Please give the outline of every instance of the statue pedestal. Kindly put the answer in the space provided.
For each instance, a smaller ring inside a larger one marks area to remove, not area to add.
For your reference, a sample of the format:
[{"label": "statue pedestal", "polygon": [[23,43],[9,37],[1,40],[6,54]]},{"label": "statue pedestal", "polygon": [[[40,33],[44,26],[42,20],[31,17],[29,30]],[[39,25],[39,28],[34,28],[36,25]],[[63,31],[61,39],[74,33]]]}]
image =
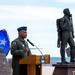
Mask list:
[{"label": "statue pedestal", "polygon": [[55,68],[52,75],[75,75],[75,63],[72,63],[68,64],[55,64],[51,65],[55,67]]},{"label": "statue pedestal", "polygon": [[2,50],[0,48],[0,75],[11,75],[11,68],[10,70],[9,65],[6,59],[6,57]]}]

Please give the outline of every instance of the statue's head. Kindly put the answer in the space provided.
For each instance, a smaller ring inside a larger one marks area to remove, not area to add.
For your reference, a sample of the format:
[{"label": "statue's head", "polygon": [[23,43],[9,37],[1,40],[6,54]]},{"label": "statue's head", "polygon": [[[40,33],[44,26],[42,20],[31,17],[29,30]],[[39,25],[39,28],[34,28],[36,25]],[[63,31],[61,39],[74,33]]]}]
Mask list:
[{"label": "statue's head", "polygon": [[71,16],[69,8],[65,8],[63,11],[64,15]]}]

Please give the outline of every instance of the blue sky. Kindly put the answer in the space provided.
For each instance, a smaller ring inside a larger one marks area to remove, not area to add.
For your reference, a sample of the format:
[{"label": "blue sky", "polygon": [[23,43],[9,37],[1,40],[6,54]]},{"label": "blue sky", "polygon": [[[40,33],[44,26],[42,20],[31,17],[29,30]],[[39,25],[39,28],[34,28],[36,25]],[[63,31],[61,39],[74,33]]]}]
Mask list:
[{"label": "blue sky", "polygon": [[27,5],[38,6],[42,6],[55,7],[59,7],[63,8],[63,6],[66,7],[64,6],[69,6],[71,4],[73,5],[69,7],[73,7],[73,6],[75,2],[74,0],[1,0],[0,3],[0,4],[5,5],[20,5],[18,6],[22,5],[26,6]]},{"label": "blue sky", "polygon": [[[1,0],[0,3],[0,29],[6,29],[9,35],[10,39],[10,41],[14,40],[18,35],[17,36],[18,32],[17,34],[17,28],[21,26],[27,26],[28,28],[27,33],[28,31],[28,36],[27,38],[29,39],[36,45],[40,48],[43,48],[40,50],[44,53],[42,54],[50,54],[50,56],[60,56],[60,51],[57,47],[57,34],[56,23],[56,19],[62,17],[63,15],[63,9],[67,7],[70,9],[73,16],[73,20],[74,28],[75,30],[75,21],[74,23],[75,15],[75,1],[73,0]],[[31,50],[33,54],[39,54],[41,53],[37,50]],[[6,57],[8,58],[12,57],[11,56],[9,52],[9,55]],[[29,47],[31,48],[35,48],[36,47],[32,47],[29,43]]]}]

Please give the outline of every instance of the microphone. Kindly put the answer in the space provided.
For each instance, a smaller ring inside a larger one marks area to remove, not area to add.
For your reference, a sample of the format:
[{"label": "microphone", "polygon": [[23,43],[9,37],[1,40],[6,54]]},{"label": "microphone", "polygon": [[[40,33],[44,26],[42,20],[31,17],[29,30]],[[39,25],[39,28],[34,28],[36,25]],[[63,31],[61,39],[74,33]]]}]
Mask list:
[{"label": "microphone", "polygon": [[36,47],[40,52],[42,54],[43,56],[43,54],[39,48],[35,45],[28,39],[27,40],[31,45]]},{"label": "microphone", "polygon": [[39,48],[35,45],[28,39],[27,40],[31,45],[36,47],[42,55],[41,57],[40,55],[40,61],[41,63],[45,63],[46,59],[45,57]]},{"label": "microphone", "polygon": [[31,42],[30,41],[28,38],[27,41],[33,46],[35,45]]}]

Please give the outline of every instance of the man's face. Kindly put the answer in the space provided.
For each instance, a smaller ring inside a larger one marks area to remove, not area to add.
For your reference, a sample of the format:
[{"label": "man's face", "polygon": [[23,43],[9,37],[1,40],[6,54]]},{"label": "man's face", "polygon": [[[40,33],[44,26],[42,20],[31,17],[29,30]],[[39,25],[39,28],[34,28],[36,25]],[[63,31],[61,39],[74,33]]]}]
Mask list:
[{"label": "man's face", "polygon": [[27,31],[23,30],[22,29],[19,33],[20,37],[25,38],[27,37]]},{"label": "man's face", "polygon": [[68,10],[66,10],[66,14],[69,15],[70,15],[70,11]]}]

